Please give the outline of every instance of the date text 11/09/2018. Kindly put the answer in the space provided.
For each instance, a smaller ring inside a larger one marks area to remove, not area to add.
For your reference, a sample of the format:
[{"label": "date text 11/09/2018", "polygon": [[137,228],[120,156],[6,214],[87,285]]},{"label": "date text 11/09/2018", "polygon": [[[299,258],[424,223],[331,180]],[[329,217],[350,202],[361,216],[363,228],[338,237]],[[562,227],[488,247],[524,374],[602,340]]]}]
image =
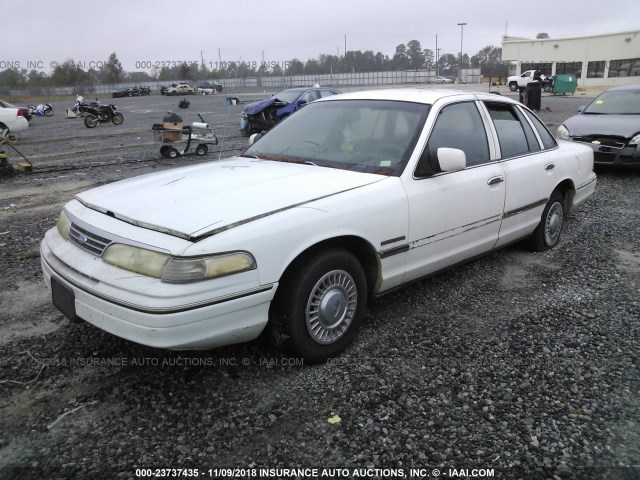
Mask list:
[{"label": "date text 11/09/2018", "polygon": [[168,60],[139,60],[135,62],[135,69],[147,70],[165,68],[190,67],[206,67],[212,70],[235,68],[244,68],[256,70],[260,68],[270,69],[279,68],[286,70],[290,65],[291,61],[214,61],[204,62],[198,61]]},{"label": "date text 11/09/2018", "polygon": [[436,468],[412,468],[407,470],[400,468],[212,468],[208,469],[188,468],[142,468],[134,470],[135,476],[139,478],[154,477],[226,478],[230,479],[241,478],[269,479],[274,478],[316,478],[321,479],[326,478],[330,479],[341,478],[368,478],[381,476],[385,478],[418,478],[459,477],[490,478],[496,476],[493,468],[454,469],[440,470]]}]

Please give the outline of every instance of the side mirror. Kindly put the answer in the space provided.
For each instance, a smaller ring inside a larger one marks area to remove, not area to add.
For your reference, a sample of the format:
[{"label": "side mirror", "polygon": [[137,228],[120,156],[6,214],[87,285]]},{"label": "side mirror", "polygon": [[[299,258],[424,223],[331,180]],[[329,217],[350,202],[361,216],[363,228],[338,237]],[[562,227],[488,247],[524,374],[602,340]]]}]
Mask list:
[{"label": "side mirror", "polygon": [[249,146],[251,146],[263,135],[260,133],[253,133],[249,138]]},{"label": "side mirror", "polygon": [[299,107],[301,107],[307,104],[308,103],[307,100],[302,100],[302,99],[297,102],[297,103]]},{"label": "side mirror", "polygon": [[441,147],[436,149],[425,150],[422,155],[418,163],[415,173],[416,176],[421,177],[427,176],[443,172],[452,172],[464,170],[466,167],[466,153],[462,150],[453,148]]},{"label": "side mirror", "polygon": [[267,131],[261,131],[263,132],[252,134],[249,138],[249,146],[253,145],[254,143],[265,135],[266,135]]}]

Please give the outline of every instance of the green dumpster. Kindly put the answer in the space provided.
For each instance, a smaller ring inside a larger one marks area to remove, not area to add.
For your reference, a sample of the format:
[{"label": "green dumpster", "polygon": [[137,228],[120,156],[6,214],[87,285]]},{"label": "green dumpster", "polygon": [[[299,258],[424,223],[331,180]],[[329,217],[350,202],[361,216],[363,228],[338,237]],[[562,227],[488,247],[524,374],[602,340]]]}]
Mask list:
[{"label": "green dumpster", "polygon": [[576,90],[577,86],[577,77],[572,74],[560,74],[556,75],[553,81],[553,87],[552,91],[554,95],[560,93],[564,94],[569,93],[573,94]]}]

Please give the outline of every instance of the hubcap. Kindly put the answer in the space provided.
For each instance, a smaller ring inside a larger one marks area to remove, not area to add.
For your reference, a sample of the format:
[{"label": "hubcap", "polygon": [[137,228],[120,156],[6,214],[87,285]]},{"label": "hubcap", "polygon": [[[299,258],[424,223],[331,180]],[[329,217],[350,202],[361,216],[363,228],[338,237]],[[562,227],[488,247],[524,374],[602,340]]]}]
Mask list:
[{"label": "hubcap", "polygon": [[563,223],[563,210],[562,206],[559,202],[555,202],[551,207],[548,212],[545,224],[545,242],[547,246],[552,246],[558,241]]},{"label": "hubcap", "polygon": [[357,291],[355,282],[348,272],[341,270],[335,270],[325,274],[314,286],[309,297],[306,308],[306,323],[308,332],[315,342],[326,345],[336,342],[348,329],[354,317],[357,304]]}]

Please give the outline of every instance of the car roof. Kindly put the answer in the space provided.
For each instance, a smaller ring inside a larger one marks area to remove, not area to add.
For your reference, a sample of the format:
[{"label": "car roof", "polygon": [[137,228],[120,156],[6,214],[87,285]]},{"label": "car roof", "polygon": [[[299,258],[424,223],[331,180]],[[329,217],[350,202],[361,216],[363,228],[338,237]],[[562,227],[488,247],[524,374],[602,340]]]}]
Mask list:
[{"label": "car roof", "polygon": [[465,100],[471,100],[476,99],[480,100],[495,101],[514,104],[520,103],[511,98],[491,93],[482,93],[455,89],[425,88],[397,88],[395,89],[366,90],[347,93],[323,98],[317,101],[323,102],[326,101],[335,101],[351,99],[358,100],[381,100],[402,101],[428,104],[432,104],[439,100],[447,98]]}]

